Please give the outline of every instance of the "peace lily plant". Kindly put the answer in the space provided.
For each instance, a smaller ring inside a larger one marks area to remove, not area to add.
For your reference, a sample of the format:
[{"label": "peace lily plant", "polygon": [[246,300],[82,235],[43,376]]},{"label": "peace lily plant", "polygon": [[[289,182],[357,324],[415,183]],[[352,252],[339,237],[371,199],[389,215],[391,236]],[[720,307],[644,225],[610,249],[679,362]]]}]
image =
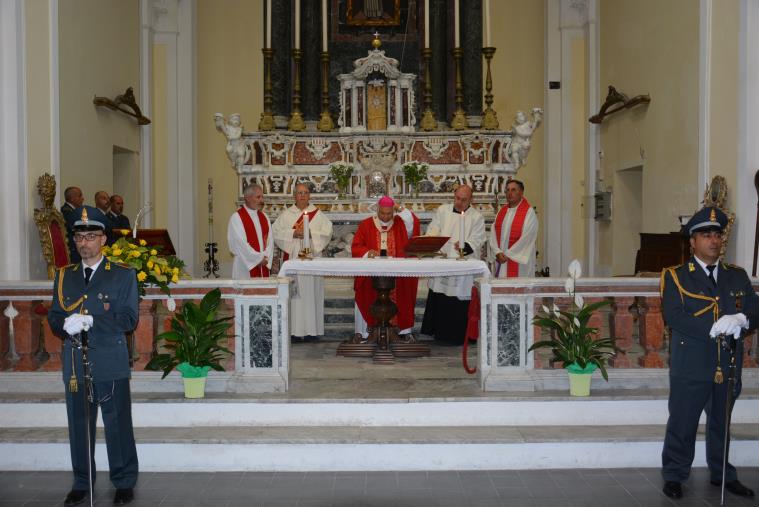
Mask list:
[{"label": "peace lily plant", "polygon": [[561,362],[570,374],[582,374],[589,375],[599,368],[604,379],[608,382],[607,361],[621,350],[616,345],[614,337],[598,338],[598,328],[588,326],[588,322],[595,311],[612,303],[608,299],[586,305],[582,296],[576,292],[576,282],[581,277],[582,269],[579,261],[575,259],[568,266],[568,277],[565,282],[565,290],[572,300],[571,308],[565,311],[560,309],[555,303],[550,309],[544,305],[534,318],[533,323],[541,328],[550,332],[550,338],[536,342],[530,347],[530,351],[542,348],[550,348],[553,355],[552,361]]}]

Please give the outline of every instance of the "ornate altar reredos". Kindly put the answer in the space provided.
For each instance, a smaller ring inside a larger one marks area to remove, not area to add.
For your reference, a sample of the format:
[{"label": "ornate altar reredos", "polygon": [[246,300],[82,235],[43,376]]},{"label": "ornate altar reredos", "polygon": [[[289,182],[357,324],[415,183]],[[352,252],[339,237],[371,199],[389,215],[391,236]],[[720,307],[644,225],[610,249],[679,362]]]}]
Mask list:
[{"label": "ornate altar reredos", "polygon": [[405,132],[414,132],[416,121],[414,110],[415,99],[413,86],[416,78],[414,74],[400,72],[398,60],[384,56],[385,52],[379,49],[369,50],[367,57],[354,61],[354,72],[338,75],[340,86],[340,112],[338,123],[340,132],[346,133],[372,131]]},{"label": "ornate altar reredos", "polygon": [[[291,131],[245,132],[239,115],[233,114],[227,119],[217,113],[214,120],[217,128],[227,139],[226,151],[233,168],[238,174],[237,202],[242,203],[242,190],[253,181],[263,186],[266,196],[266,212],[275,218],[283,207],[292,204],[292,191],[297,182],[308,182],[311,187],[311,202],[341,222],[353,222],[366,216],[379,195],[390,194],[424,215],[452,199],[452,191],[458,184],[469,184],[474,190],[473,204],[492,220],[506,183],[526,161],[532,135],[542,119],[542,110],[533,108],[531,121],[521,110],[508,131],[446,130],[416,132],[415,74],[400,73],[398,61],[385,55],[384,51],[372,49],[366,57],[353,61],[354,72],[338,76],[340,88],[340,113],[337,131],[327,132],[312,131],[296,132]],[[418,197],[403,177],[402,164],[415,160],[429,165],[427,176],[418,186]],[[330,164],[335,162],[352,163],[354,170],[348,186],[340,192],[330,174]]]}]

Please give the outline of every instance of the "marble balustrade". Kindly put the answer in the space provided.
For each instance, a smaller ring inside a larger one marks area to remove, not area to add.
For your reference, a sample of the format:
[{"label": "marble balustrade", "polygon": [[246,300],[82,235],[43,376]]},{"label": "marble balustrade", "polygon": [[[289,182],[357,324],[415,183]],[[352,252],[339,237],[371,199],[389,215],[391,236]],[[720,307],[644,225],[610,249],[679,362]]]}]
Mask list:
[{"label": "marble balustrade", "polygon": [[[560,365],[552,364],[549,350],[528,352],[528,347],[544,333],[530,322],[542,305],[567,307],[572,303],[564,291],[564,279],[546,279],[522,280],[479,280],[478,284],[481,295],[481,337],[478,349],[478,374],[483,390],[532,390],[551,387],[557,382]],[[288,322],[290,283],[285,277],[240,282],[233,280],[188,280],[173,286],[172,294],[177,310],[188,300],[198,300],[208,291],[218,286],[222,291],[224,304],[222,314],[234,316],[234,326],[227,347],[234,352],[225,362],[229,390],[246,391],[245,385],[255,383],[257,389],[286,390],[288,385],[289,357]],[[611,388],[631,379],[655,378],[657,383],[666,378],[669,345],[667,331],[663,325],[657,279],[645,278],[588,278],[578,280],[577,289],[587,303],[603,299],[612,301],[593,316],[590,324],[599,328],[601,336],[614,336],[624,352],[611,360]],[[52,334],[44,316],[52,298],[52,283],[48,281],[0,282],[0,372],[60,372],[61,341]],[[135,372],[142,372],[156,348],[155,336],[168,329],[172,313],[167,307],[167,296],[156,289],[150,289],[140,304],[140,321],[135,332],[133,357]],[[744,366],[759,379],[757,364],[757,337],[755,333],[747,339]],[[759,278],[754,287],[759,289]]]}]

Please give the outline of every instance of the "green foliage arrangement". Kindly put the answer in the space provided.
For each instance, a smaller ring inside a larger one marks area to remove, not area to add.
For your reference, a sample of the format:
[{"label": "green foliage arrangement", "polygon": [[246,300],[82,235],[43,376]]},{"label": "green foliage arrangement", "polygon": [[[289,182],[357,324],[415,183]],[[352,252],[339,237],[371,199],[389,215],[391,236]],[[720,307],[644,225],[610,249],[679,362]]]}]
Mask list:
[{"label": "green foliage arrangement", "polygon": [[426,178],[429,167],[426,163],[415,161],[410,161],[402,165],[402,170],[406,181],[414,190],[415,195],[419,194],[418,184]]},{"label": "green foliage arrangement", "polygon": [[190,301],[183,305],[180,311],[176,312],[171,321],[171,329],[157,336],[158,344],[163,346],[168,352],[158,354],[147,364],[146,369],[163,370],[163,379],[176,367],[185,376],[202,376],[198,374],[185,374],[202,370],[206,373],[209,369],[224,371],[221,362],[231,351],[219,343],[229,337],[228,333],[233,317],[218,318],[217,315],[221,301],[221,291],[217,288],[208,292],[198,305]]},{"label": "green foliage arrangement", "polygon": [[333,162],[329,168],[331,177],[336,183],[340,195],[344,194],[347,189],[348,189],[353,171],[354,170],[353,165],[341,162]]}]

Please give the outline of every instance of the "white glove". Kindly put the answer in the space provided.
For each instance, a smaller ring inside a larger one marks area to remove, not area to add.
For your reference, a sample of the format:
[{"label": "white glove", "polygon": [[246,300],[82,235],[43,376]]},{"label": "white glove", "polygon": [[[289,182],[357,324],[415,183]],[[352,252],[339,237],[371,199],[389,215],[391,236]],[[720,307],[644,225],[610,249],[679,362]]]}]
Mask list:
[{"label": "white glove", "polygon": [[71,337],[91,328],[93,324],[93,317],[90,315],[85,315],[77,313],[71,315],[64,320],[63,328]]},{"label": "white glove", "polygon": [[63,328],[70,336],[74,336],[80,333],[84,327],[84,323],[82,319],[84,315],[76,313],[69,316],[64,320]]},{"label": "white glove", "polygon": [[89,329],[93,327],[94,320],[92,315],[82,315],[81,319],[83,323],[83,331],[89,331]]},{"label": "white glove", "polygon": [[735,314],[722,316],[718,321],[714,323],[710,331],[710,336],[715,337],[719,335],[731,335],[736,339],[740,339],[742,330],[748,328],[748,321],[746,317],[743,313],[739,313]]}]

